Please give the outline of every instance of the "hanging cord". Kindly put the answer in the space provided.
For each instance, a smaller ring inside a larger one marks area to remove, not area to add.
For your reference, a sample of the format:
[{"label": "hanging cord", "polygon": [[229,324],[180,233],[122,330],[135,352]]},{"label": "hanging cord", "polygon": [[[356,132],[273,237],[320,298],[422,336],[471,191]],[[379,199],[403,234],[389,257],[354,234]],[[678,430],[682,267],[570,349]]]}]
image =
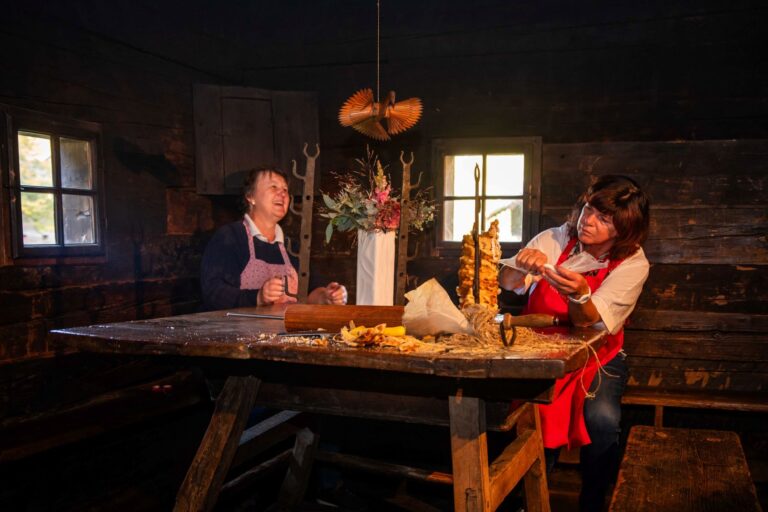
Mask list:
[{"label": "hanging cord", "polygon": [[376,100],[378,104],[380,101],[380,0],[377,0],[377,25],[376,48]]},{"label": "hanging cord", "polygon": [[[586,359],[579,378],[580,385],[586,399],[592,399],[596,398],[596,394],[602,383],[602,376],[604,373],[607,377],[618,378],[618,375],[613,375],[606,370],[602,364],[595,349],[590,345],[585,342],[581,343],[588,348],[591,352]],[[598,382],[594,392],[589,392],[584,385],[583,378],[584,380],[584,373],[592,355],[593,354],[598,367],[596,376],[598,380]]]}]

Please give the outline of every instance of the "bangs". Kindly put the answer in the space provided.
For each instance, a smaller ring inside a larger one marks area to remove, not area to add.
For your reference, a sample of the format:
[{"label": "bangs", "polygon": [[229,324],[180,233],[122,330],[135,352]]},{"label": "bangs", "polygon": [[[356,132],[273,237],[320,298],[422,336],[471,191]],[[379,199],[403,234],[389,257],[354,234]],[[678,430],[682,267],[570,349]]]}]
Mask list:
[{"label": "bangs", "polygon": [[617,212],[617,208],[615,203],[608,194],[605,194],[603,190],[594,193],[586,197],[586,201],[585,202],[603,214],[612,216]]}]

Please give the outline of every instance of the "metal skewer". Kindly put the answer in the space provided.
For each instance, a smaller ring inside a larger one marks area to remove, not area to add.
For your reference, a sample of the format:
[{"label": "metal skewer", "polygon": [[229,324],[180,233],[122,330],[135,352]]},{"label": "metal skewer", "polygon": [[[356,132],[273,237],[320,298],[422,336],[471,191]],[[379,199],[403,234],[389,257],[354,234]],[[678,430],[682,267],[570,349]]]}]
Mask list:
[{"label": "metal skewer", "polygon": [[481,207],[480,198],[480,168],[477,163],[474,168],[475,190],[475,202],[474,223],[472,233],[475,250],[474,272],[473,281],[473,287],[474,303],[480,304],[479,290],[480,292],[480,282],[479,277],[481,261],[480,246],[480,218]]},{"label": "metal skewer", "polygon": [[284,320],[283,316],[276,315],[260,314],[239,313],[231,312],[227,312],[226,315],[228,317],[245,317],[252,318],[269,319],[273,319]]}]

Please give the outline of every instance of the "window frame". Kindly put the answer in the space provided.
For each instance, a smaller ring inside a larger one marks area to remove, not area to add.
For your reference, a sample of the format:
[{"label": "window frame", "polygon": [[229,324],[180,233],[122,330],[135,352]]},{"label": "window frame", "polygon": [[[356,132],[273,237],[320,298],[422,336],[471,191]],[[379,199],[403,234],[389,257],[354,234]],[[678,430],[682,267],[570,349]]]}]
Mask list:
[{"label": "window frame", "polygon": [[[496,137],[494,138],[460,138],[432,139],[432,168],[436,186],[435,195],[436,202],[439,206],[436,214],[435,245],[438,253],[453,255],[461,251],[461,242],[443,240],[444,207],[446,199],[455,196],[446,196],[444,191],[445,179],[444,159],[446,155],[458,155],[481,154],[485,162],[487,154],[524,154],[524,178],[522,242],[501,242],[502,252],[506,254],[520,249],[534,236],[538,233],[541,201],[540,195],[541,187],[542,141],[541,137]],[[498,196],[482,195],[483,199],[492,199]]]},{"label": "window frame", "polygon": [[[106,217],[105,188],[102,151],[102,127],[96,123],[64,118],[40,112],[0,104],[0,170],[2,174],[2,211],[0,215],[0,227],[3,231],[0,252],[0,265],[39,265],[57,263],[99,262],[105,260],[106,242]],[[20,185],[18,133],[28,132],[44,134],[51,137],[53,183],[52,187],[40,187],[41,191],[54,194],[54,213],[57,234],[63,237],[62,195],[69,192],[93,197],[94,211],[94,236],[96,244],[65,246],[62,240],[57,246],[24,246],[20,197],[26,187]],[[92,188],[88,190],[61,187],[61,176],[59,148],[61,137],[87,141],[90,147],[92,171]]]}]

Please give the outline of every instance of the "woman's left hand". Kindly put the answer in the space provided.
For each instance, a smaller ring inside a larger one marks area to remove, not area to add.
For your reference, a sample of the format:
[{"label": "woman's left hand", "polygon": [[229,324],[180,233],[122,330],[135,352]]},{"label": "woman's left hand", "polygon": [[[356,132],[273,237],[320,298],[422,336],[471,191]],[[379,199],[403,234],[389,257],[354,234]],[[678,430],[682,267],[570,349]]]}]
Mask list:
[{"label": "woman's left hand", "polygon": [[589,286],[584,276],[578,273],[571,271],[559,266],[553,268],[545,267],[542,274],[547,281],[561,294],[567,296],[581,296],[587,294],[590,290]]},{"label": "woman's left hand", "polygon": [[336,282],[330,282],[325,288],[325,300],[327,304],[340,305],[345,305],[347,302],[347,291],[345,287]]}]

